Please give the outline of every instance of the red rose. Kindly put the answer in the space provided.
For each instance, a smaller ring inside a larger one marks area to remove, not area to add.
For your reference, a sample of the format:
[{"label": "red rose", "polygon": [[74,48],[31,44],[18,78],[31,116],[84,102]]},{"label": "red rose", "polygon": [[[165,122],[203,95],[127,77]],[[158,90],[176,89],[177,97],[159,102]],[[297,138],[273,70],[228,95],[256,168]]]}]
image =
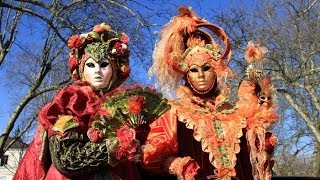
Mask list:
[{"label": "red rose", "polygon": [[135,115],[139,114],[145,107],[144,108],[145,104],[145,100],[143,96],[134,96],[129,99],[129,103],[128,108],[129,112]]},{"label": "red rose", "polygon": [[264,149],[270,154],[272,154],[274,151],[274,149],[278,142],[278,140],[276,136],[269,132],[267,132],[265,136],[265,145]]},{"label": "red rose", "polygon": [[103,138],[103,134],[102,130],[95,129],[91,128],[89,128],[87,132],[87,136],[89,137],[90,141],[94,143],[98,143],[102,142]]},{"label": "red rose", "polygon": [[75,57],[71,57],[70,59],[69,57],[69,64],[71,71],[72,71],[77,68],[77,59]]},{"label": "red rose", "polygon": [[121,43],[122,45],[122,43],[118,41],[114,44],[114,48],[118,50],[118,49],[122,47]]},{"label": "red rose", "polygon": [[138,159],[137,158],[136,155],[138,154],[137,150],[139,146],[139,142],[135,140],[134,140],[129,144],[131,145],[127,146],[120,145],[120,146],[119,150],[118,148],[115,154],[116,158],[116,159],[120,160],[120,159],[124,158],[130,161],[134,161]]},{"label": "red rose", "polygon": [[123,43],[119,41],[118,41],[114,44],[113,48],[112,53],[118,55],[122,56],[130,54],[129,53],[127,44]]},{"label": "red rose", "polygon": [[81,45],[83,45],[79,35],[74,35],[70,37],[67,43],[69,48],[71,49],[72,48],[79,48],[83,46]]},{"label": "red rose", "polygon": [[126,126],[121,126],[120,128],[116,130],[116,134],[121,144],[126,143],[124,142],[131,141],[133,139],[135,139],[135,131],[132,129]]},{"label": "red rose", "polygon": [[102,116],[110,116],[110,112],[107,110],[109,109],[103,108],[102,107],[98,109],[97,113]]},{"label": "red rose", "polygon": [[127,159],[132,161],[136,160],[137,150],[139,146],[139,140],[138,142],[135,138],[135,131],[132,129],[126,126],[121,126],[120,128],[116,130],[116,134],[118,139],[119,139],[119,148],[116,152],[116,157],[119,161],[122,157],[128,158]]}]

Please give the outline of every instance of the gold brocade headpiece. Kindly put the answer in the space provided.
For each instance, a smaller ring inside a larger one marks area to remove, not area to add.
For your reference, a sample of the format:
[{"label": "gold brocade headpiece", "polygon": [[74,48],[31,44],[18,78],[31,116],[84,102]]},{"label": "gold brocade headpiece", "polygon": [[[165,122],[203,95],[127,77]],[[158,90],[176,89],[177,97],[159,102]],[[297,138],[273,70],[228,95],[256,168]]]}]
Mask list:
[{"label": "gold brocade headpiece", "polygon": [[[228,60],[231,56],[230,43],[228,37],[222,28],[207,21],[199,17],[188,7],[178,7],[179,14],[171,19],[169,23],[165,25],[160,34],[160,39],[157,43],[154,50],[153,57],[154,62],[149,71],[149,75],[154,75],[157,79],[157,85],[163,90],[168,92],[173,88],[177,87],[183,83],[183,77],[188,71],[192,64],[199,64],[210,63],[215,69],[218,80],[223,78],[232,76],[234,74],[228,66]],[[213,39],[212,35],[218,37],[223,46],[218,45]]]},{"label": "gold brocade headpiece", "polygon": [[[213,60],[219,62],[214,64],[221,64],[219,65],[226,64],[222,69],[227,68],[227,63],[223,63],[218,61],[225,61],[227,56],[230,54],[230,43],[228,38],[224,31],[219,27],[213,24],[207,23],[202,23],[197,25],[195,31],[190,33],[190,35],[186,34],[182,34],[183,38],[186,42],[184,46],[184,50],[182,55],[179,55],[178,54],[179,51],[174,52],[176,51],[170,46],[174,46],[171,41],[168,41],[167,48],[170,49],[164,53],[168,53],[165,60],[167,64],[168,64],[175,70],[180,73],[185,74],[189,69],[192,64],[196,64],[200,61],[204,63],[210,63],[210,65]],[[225,46],[224,52],[221,54],[221,48],[213,39],[211,35],[200,28],[206,28],[211,31],[218,36]],[[180,56],[180,59],[177,59],[178,56]],[[173,51],[170,51],[171,47]]]}]

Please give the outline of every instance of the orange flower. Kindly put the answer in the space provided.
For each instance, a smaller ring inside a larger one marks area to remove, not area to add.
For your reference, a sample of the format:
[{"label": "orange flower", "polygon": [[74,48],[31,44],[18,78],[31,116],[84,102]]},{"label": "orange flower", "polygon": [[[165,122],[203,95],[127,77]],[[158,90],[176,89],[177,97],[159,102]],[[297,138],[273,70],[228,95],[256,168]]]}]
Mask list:
[{"label": "orange flower", "polygon": [[265,57],[265,53],[268,51],[266,47],[259,45],[261,44],[255,45],[253,41],[249,41],[247,47],[245,54],[245,58],[246,60],[249,64],[253,63],[257,63],[261,62],[264,58]]},{"label": "orange flower", "polygon": [[100,23],[102,24],[96,25],[94,26],[93,31],[99,33],[104,32],[102,31],[107,31],[111,30],[111,26],[108,25],[104,23]]},{"label": "orange flower", "polygon": [[123,78],[127,78],[129,76],[131,69],[130,71],[130,67],[123,65],[125,66],[123,66],[120,68],[122,72],[122,76]]},{"label": "orange flower", "polygon": [[274,135],[271,135],[271,137],[269,139],[270,144],[274,146],[276,146],[278,142],[278,138]]},{"label": "orange flower", "polygon": [[269,132],[266,132],[265,137],[265,145],[264,149],[270,154],[272,154],[274,151],[274,149],[278,142],[278,138],[276,136]]},{"label": "orange flower", "polygon": [[122,32],[121,35],[120,41],[122,41],[124,43],[128,43],[129,39],[129,36]]},{"label": "orange flower", "polygon": [[129,112],[135,115],[139,114],[144,108],[145,102],[145,100],[143,96],[134,96],[129,99],[129,103],[128,108]]},{"label": "orange flower", "polygon": [[81,45],[83,45],[79,35],[74,35],[70,37],[67,43],[67,44],[70,49],[73,48],[79,48],[83,46]]}]

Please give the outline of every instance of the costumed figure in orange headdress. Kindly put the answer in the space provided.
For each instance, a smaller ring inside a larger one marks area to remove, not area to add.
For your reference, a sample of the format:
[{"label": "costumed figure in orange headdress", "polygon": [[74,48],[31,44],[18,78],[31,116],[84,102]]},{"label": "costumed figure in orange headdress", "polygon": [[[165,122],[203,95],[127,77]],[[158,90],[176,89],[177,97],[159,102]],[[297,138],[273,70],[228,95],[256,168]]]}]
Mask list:
[{"label": "costumed figure in orange headdress", "polygon": [[[140,147],[139,137],[134,128],[145,122],[147,115],[154,117],[167,109],[166,101],[149,89],[143,89],[139,87],[130,90],[117,87],[128,77],[130,72],[129,61],[128,37],[125,33],[113,31],[109,25],[103,23],[95,26],[91,32],[79,35],[74,35],[69,38],[68,45],[70,49],[69,58],[70,72],[75,82],[62,89],[54,96],[53,100],[41,108],[39,112],[39,125],[34,139],[30,145],[14,177],[15,180],[25,180],[52,179],[56,180],[73,179],[141,179],[135,163],[139,159]],[[154,107],[151,102],[157,103]],[[148,111],[148,115],[142,114]],[[159,108],[159,104],[164,105]]]},{"label": "costumed figure in orange headdress", "polygon": [[[235,75],[228,66],[227,59],[231,58],[230,43],[228,37],[223,29],[200,18],[188,7],[179,7],[180,14],[175,16],[162,30],[153,54],[154,63],[149,72],[156,77],[159,88],[164,92],[176,91],[176,99],[170,101],[171,109],[150,125],[151,129],[146,143],[143,147],[143,166],[150,175],[161,174],[164,179],[171,175],[179,179],[241,179],[245,180],[254,179],[270,179],[273,162],[271,158],[277,140],[275,136],[267,132],[267,128],[279,119],[275,112],[275,106],[269,77],[263,76],[261,70],[257,69],[264,57],[265,49],[257,46],[250,42],[245,58],[250,62],[246,77],[240,85],[238,93],[238,101],[233,104],[228,102],[230,90],[226,84],[226,79]],[[220,45],[213,39],[213,35],[219,38]]]}]

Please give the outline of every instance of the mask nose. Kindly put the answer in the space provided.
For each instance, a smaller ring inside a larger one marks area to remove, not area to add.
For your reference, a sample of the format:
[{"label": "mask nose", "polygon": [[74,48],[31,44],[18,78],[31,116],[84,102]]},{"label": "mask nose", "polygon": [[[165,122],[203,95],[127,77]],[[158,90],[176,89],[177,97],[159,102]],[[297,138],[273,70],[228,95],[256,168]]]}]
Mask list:
[{"label": "mask nose", "polygon": [[94,72],[98,74],[100,74],[101,70],[101,69],[100,65],[96,65],[98,66],[95,66]]},{"label": "mask nose", "polygon": [[201,69],[199,69],[198,72],[198,78],[200,79],[204,79],[205,77],[204,71]]}]

